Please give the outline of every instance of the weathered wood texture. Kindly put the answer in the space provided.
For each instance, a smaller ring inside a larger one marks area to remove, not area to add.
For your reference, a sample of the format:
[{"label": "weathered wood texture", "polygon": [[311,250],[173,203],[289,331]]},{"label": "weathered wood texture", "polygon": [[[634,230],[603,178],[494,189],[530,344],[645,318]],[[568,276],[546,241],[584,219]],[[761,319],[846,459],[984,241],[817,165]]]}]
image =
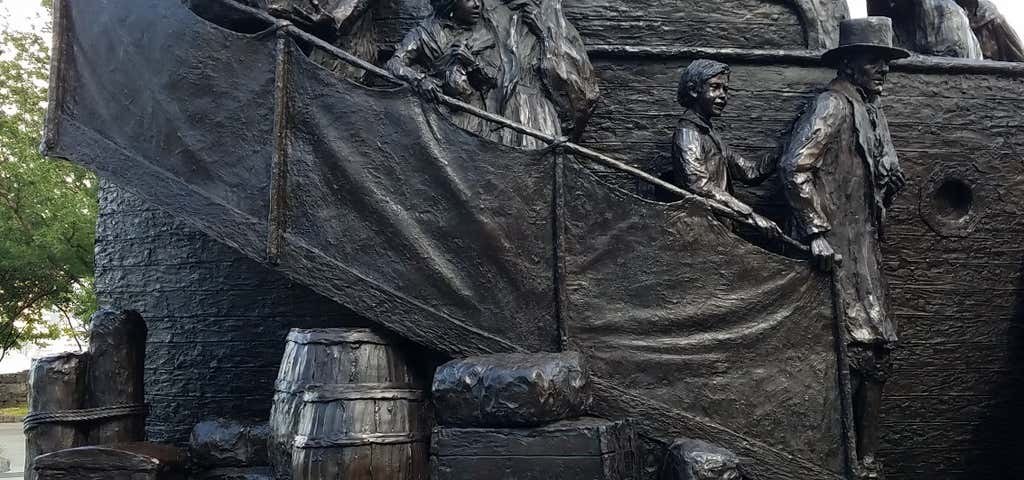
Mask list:
[{"label": "weathered wood texture", "polygon": [[[991,479],[1024,476],[1024,468],[1017,459],[1014,433],[1024,427],[1024,417],[1015,406],[1024,401],[1024,377],[1016,367],[1024,355],[1024,285],[1022,281],[1024,224],[1019,219],[1024,202],[1024,79],[1018,75],[945,74],[938,70],[906,72],[898,70],[891,75],[885,106],[893,136],[910,183],[890,213],[886,242],[886,266],[903,344],[896,354],[897,372],[887,387],[884,419],[885,460],[889,478]],[[656,173],[665,169],[671,136],[681,109],[674,102],[678,72],[691,58],[595,58],[602,80],[603,102],[595,114],[583,143]],[[720,123],[724,139],[746,156],[771,154],[802,108],[835,74],[828,69],[778,65],[733,64],[733,99]],[[739,195],[781,220],[783,201],[774,178],[761,188],[740,188]],[[940,199],[937,192],[948,179],[961,182],[971,191],[969,207],[947,188]],[[633,178],[597,169],[604,179],[629,190],[638,191]]]},{"label": "weathered wood texture", "polygon": [[[89,343],[88,393],[85,408],[95,408],[144,404],[144,368],[147,331],[145,321],[137,312],[129,311],[117,312],[102,309],[90,318]],[[88,427],[88,445],[99,445],[143,441],[145,437],[145,416],[138,415],[99,420],[90,423]]]},{"label": "weathered wood texture", "polygon": [[292,476],[295,480],[316,480],[330,478],[342,478],[356,480],[426,480],[428,476],[428,437],[432,424],[425,385],[356,383],[348,385],[334,385],[308,389],[304,395],[293,455]]},{"label": "weathered wood texture", "polygon": [[149,440],[185,444],[195,423],[210,417],[266,420],[271,407],[274,382],[289,328],[358,325],[366,323],[350,311],[263,267],[161,211],[109,185],[102,186],[96,248],[97,293],[100,303],[138,311],[148,323],[145,387],[150,413],[146,425]]},{"label": "weathered wood texture", "polygon": [[[695,0],[682,0],[671,2],[659,0],[564,0],[566,17],[574,23],[589,45],[668,46],[698,46],[754,48],[805,48],[807,44],[803,25],[796,10],[789,2],[782,0],[718,0],[714,2]],[[391,51],[402,36],[430,13],[429,1],[423,0],[387,0],[379,6],[375,17],[378,40],[385,51]]]},{"label": "weathered wood texture", "polygon": [[405,344],[389,336],[364,328],[349,329],[294,330],[290,332],[275,387],[274,402],[270,419],[270,455],[276,476],[281,479],[312,480],[321,478],[414,479],[426,469],[427,449],[426,437],[431,426],[425,400],[429,373],[421,370],[414,352],[404,348]]},{"label": "weathered wood texture", "polygon": [[[87,356],[83,354],[66,353],[37,359],[33,362],[30,371],[29,413],[57,412],[80,409],[85,400],[87,376]],[[37,426],[26,431],[25,466],[25,480],[32,480],[38,477],[33,469],[34,459],[38,456],[81,445],[85,443],[86,433],[83,425],[76,423],[61,424],[51,423]]]},{"label": "weathered wood texture", "polygon": [[165,445],[139,442],[105,446],[90,446],[74,448],[48,454],[38,458],[35,466],[39,480],[185,480],[185,454],[179,450]]},{"label": "weathered wood texture", "polygon": [[536,428],[460,428],[440,427],[435,429],[431,441],[432,480],[467,480],[508,478],[542,480],[556,475],[562,478],[578,480],[636,480],[640,478],[639,442],[630,423],[621,421],[616,422],[595,418],[584,418],[563,421]]}]

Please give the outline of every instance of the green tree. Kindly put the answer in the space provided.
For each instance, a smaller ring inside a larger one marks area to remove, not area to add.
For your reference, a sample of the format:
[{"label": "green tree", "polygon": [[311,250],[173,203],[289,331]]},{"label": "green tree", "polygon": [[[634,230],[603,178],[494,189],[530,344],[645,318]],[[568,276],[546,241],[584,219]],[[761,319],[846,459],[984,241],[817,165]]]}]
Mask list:
[{"label": "green tree", "polygon": [[[97,181],[88,171],[66,162],[43,158],[38,151],[43,129],[47,96],[50,51],[49,40],[50,18],[39,19],[40,28],[35,32],[18,31],[12,28],[8,17],[0,17],[0,169],[0,359],[10,350],[31,343],[38,343],[81,330],[82,324],[71,319],[84,318],[96,307],[92,286],[94,238],[97,207]],[[57,312],[65,319],[60,322],[44,321],[44,312]]]}]

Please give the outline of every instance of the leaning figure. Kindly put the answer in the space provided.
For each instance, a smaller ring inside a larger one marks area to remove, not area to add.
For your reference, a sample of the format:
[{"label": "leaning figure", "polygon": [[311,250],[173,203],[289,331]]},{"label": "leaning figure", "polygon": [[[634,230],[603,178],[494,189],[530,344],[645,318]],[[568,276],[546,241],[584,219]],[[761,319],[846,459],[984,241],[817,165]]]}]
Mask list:
[{"label": "leaning figure", "polygon": [[[455,98],[483,110],[487,110],[486,97],[495,86],[498,58],[493,28],[484,15],[481,0],[431,0],[434,14],[408,33],[386,65],[387,69],[398,78],[404,80],[429,99],[435,99],[441,94]],[[494,137],[487,122],[473,115],[460,111],[452,111],[449,116],[456,125],[484,137]]]},{"label": "leaning figure", "polygon": [[875,458],[879,437],[879,417],[883,386],[891,371],[891,353],[897,342],[896,325],[889,314],[885,279],[882,272],[881,236],[888,207],[905,182],[880,101],[891,60],[910,56],[909,52],[893,47],[891,20],[882,16],[844,21],[841,25],[840,46],[823,54],[823,62],[838,69],[838,75],[799,121],[780,163],[781,176],[792,212],[795,234],[810,243],[813,256],[823,270],[834,270],[838,302],[836,309],[844,320],[851,377],[857,448],[863,478],[881,478],[881,467]]},{"label": "leaning figure", "polygon": [[1018,34],[991,0],[958,0],[959,4],[965,9],[970,20],[971,26],[981,46],[984,58],[992,60],[1012,62],[1024,62],[1024,46]]},{"label": "leaning figure", "polygon": [[[377,0],[259,0],[266,3],[267,11],[277,17],[289,20],[299,27],[335,46],[371,63],[375,63],[377,55],[377,45],[373,9]],[[310,54],[311,59],[328,69],[342,76],[356,80],[365,78],[365,70],[353,66],[320,48],[314,48]]]},{"label": "leaning figure", "polygon": [[978,59],[983,59],[981,47],[971,28],[971,23],[966,13],[955,0],[867,0],[868,15],[891,17],[893,23],[895,36],[894,45],[925,55]]},{"label": "leaning figure", "polygon": [[708,199],[732,211],[736,217],[746,219],[770,238],[782,236],[782,232],[774,222],[757,214],[747,205],[732,195],[732,180],[738,180],[749,185],[758,184],[775,172],[777,164],[771,155],[758,160],[749,160],[732,151],[721,138],[714,124],[714,118],[721,116],[728,102],[729,96],[730,66],[712,60],[700,59],[694,61],[682,72],[677,91],[677,101],[685,109],[672,140],[672,161],[676,185]]}]

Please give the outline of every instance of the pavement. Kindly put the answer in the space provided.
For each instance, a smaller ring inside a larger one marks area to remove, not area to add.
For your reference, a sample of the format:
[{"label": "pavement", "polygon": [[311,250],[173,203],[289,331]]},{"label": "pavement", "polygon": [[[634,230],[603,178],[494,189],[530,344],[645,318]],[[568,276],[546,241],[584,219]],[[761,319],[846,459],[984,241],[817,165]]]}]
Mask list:
[{"label": "pavement", "polygon": [[9,472],[0,473],[0,479],[13,478],[19,478],[23,477],[25,449],[25,440],[21,423],[0,423],[0,457],[8,458],[11,462],[11,468]]}]

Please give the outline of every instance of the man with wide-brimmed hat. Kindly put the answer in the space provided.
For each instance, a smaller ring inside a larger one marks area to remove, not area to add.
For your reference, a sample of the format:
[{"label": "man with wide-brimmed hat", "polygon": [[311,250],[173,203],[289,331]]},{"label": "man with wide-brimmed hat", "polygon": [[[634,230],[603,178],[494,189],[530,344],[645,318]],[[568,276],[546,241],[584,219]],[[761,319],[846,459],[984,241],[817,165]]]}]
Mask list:
[{"label": "man with wide-brimmed hat", "polygon": [[895,324],[888,314],[885,281],[882,274],[880,244],[886,209],[905,182],[879,100],[882,93],[891,60],[908,57],[910,52],[893,47],[892,21],[884,16],[845,20],[840,26],[840,46],[825,53],[822,58],[825,63],[838,69],[838,75],[798,122],[779,164],[786,194],[792,208],[794,233],[810,243],[814,259],[823,270],[834,271],[837,293],[837,311],[845,322],[852,384],[857,444],[863,478],[881,478],[880,467],[874,457],[878,441],[878,420],[882,389],[891,368],[890,354],[897,340]]}]

